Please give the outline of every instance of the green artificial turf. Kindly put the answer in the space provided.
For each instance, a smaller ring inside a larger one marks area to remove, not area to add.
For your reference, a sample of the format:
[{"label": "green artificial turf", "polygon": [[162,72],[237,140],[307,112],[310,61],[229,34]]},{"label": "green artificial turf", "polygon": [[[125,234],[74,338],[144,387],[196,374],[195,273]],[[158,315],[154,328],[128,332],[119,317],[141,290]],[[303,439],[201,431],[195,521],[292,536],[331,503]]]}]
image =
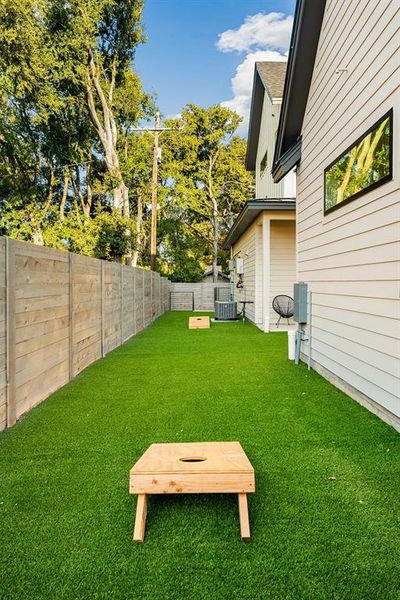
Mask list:
[{"label": "green artificial turf", "polygon": [[[264,334],[249,324],[214,324],[210,330],[188,331],[186,313],[171,313],[93,366],[26,416],[16,427],[0,435],[0,598],[14,600],[52,599],[229,600],[239,599],[304,600],[398,600],[400,596],[399,571],[399,527],[400,447],[398,434],[304,365],[296,366],[287,360],[285,333]],[[253,540],[247,544],[240,541],[236,496],[230,495],[151,496],[144,545],[134,544],[132,537],[136,499],[128,494],[128,474],[131,466],[151,443],[159,442],[240,440],[256,471],[256,493],[248,497]]]}]

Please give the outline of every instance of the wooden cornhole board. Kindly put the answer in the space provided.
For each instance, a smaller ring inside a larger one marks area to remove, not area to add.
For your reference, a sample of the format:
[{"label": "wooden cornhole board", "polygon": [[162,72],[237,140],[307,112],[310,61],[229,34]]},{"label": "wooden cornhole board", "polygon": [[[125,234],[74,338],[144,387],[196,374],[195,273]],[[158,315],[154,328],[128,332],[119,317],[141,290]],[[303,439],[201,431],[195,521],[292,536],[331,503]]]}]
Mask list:
[{"label": "wooden cornhole board", "polygon": [[201,442],[199,443],[182,443],[152,444],[133,467],[130,472],[130,494],[138,494],[136,516],[133,539],[138,542],[143,542],[144,537],[148,494],[214,493],[238,493],[240,527],[242,540],[246,541],[250,540],[250,531],[247,500],[247,493],[255,492],[255,481],[254,470],[239,442]]},{"label": "wooden cornhole board", "polygon": [[210,328],[210,318],[207,316],[199,316],[197,317],[189,317],[189,329],[203,329]]}]

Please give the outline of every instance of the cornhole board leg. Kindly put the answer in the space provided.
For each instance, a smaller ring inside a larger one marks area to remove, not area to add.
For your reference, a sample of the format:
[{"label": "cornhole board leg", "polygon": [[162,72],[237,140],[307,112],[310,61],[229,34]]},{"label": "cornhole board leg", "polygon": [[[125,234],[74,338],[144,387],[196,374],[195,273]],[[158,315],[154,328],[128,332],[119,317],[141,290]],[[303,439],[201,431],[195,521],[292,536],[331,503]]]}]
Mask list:
[{"label": "cornhole board leg", "polygon": [[145,527],[147,511],[147,498],[146,494],[139,494],[138,496],[135,522],[133,538],[134,541],[142,543],[144,540]]},{"label": "cornhole board leg", "polygon": [[247,493],[239,493],[238,495],[239,513],[240,523],[241,539],[244,541],[250,541],[251,538],[250,533],[249,517],[248,512]]}]

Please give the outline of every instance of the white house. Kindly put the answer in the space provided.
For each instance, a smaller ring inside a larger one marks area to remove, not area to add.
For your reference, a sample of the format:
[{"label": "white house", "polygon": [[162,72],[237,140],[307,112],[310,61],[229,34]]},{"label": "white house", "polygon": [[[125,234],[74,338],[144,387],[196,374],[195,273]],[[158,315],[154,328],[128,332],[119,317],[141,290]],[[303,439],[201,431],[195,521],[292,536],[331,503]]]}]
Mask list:
[{"label": "white house", "polygon": [[301,344],[302,357],[327,378],[382,418],[400,430],[400,166],[400,6],[398,0],[350,0],[340,3],[335,0],[298,0],[288,63],[288,69],[272,172],[277,184],[297,165],[297,280],[308,284],[311,300],[309,323],[302,326],[305,341]]},{"label": "white house", "polygon": [[[295,175],[290,171],[277,185],[272,180],[271,169],[286,72],[286,62],[257,62],[255,66],[246,161],[247,170],[255,171],[256,181],[256,199],[246,202],[231,229],[224,244],[224,249],[231,249],[232,258],[240,258],[244,273],[235,273],[234,286],[236,299],[241,309],[241,302],[246,300],[246,316],[265,332],[276,330],[279,317],[272,308],[272,300],[277,295],[293,295],[293,283],[296,277],[295,244]],[[279,330],[287,329],[287,321],[279,323]]]},{"label": "white house", "polygon": [[[207,267],[205,270],[201,280],[204,283],[212,283],[213,281],[213,271],[212,267]],[[220,282],[225,282],[225,283],[230,281],[230,277],[222,271],[222,266],[218,264],[217,269],[218,273],[217,277],[217,281]]]}]

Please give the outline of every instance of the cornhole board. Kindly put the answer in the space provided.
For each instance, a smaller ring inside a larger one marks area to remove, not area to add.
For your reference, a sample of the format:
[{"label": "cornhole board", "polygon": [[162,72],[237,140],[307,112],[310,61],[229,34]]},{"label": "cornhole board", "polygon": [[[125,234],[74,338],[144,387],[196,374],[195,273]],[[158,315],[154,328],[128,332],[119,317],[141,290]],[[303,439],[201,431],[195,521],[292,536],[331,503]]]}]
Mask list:
[{"label": "cornhole board", "polygon": [[189,329],[203,329],[210,328],[210,318],[207,316],[199,316],[197,317],[189,317]]},{"label": "cornhole board", "polygon": [[254,470],[239,442],[201,442],[197,443],[180,443],[152,444],[141,457],[130,471],[130,494],[138,494],[133,540],[142,543],[144,539],[148,494],[218,493],[238,493],[239,514],[241,537],[243,541],[250,541],[250,531],[247,498],[247,493],[255,493],[255,479]]}]

